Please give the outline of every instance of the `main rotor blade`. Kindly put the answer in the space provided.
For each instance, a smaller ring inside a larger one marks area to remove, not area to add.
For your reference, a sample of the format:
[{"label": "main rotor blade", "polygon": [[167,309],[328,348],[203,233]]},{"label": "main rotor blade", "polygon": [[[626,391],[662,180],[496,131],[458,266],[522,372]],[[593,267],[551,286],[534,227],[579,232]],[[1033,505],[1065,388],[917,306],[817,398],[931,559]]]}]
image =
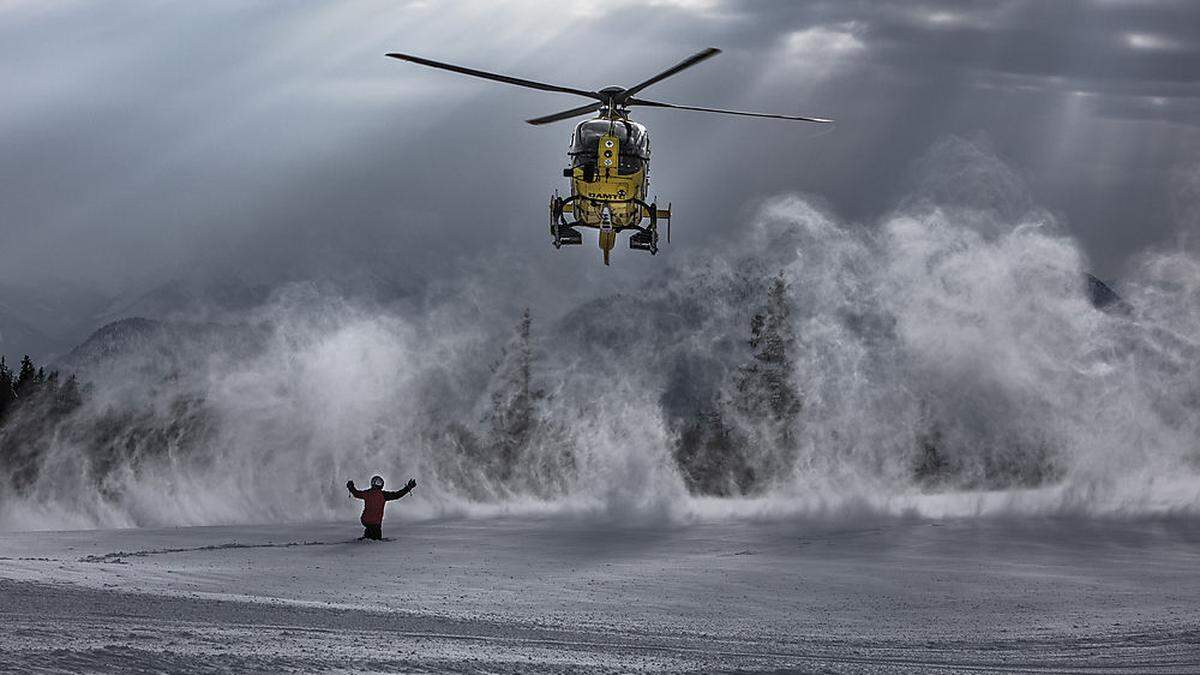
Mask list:
[{"label": "main rotor blade", "polygon": [[711,57],[721,53],[720,49],[710,47],[690,57],[670,68],[646,80],[627,89],[621,93],[621,100],[625,101],[629,100],[640,91],[662,80],[674,75]]},{"label": "main rotor blade", "polygon": [[742,116],[791,120],[821,123],[832,123],[833,119],[764,113],[729,110],[692,106],[681,105],[652,101],[641,99],[631,98],[626,101],[626,105],[633,105],[695,111]]},{"label": "main rotor blade", "polygon": [[591,103],[584,106],[537,118],[527,120],[527,123],[534,125],[541,125],[595,112],[599,110],[603,104],[599,103]]},{"label": "main rotor blade", "polygon": [[464,67],[451,64],[434,61],[411,55],[399,53],[387,53],[388,57],[475,77],[546,91],[573,94],[604,101],[601,96],[594,92],[533,81]]}]

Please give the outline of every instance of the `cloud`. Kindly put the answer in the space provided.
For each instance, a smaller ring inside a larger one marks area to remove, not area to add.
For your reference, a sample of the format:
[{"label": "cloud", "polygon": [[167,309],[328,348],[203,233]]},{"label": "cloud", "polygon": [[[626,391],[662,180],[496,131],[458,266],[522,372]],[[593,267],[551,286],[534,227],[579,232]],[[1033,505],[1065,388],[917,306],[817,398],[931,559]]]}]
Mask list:
[{"label": "cloud", "polygon": [[786,37],[786,48],[791,55],[817,59],[836,58],[862,51],[867,47],[858,36],[863,26],[857,22],[847,22],[831,26],[816,26],[793,32]]},{"label": "cloud", "polygon": [[1162,35],[1147,33],[1130,32],[1123,35],[1124,43],[1129,47],[1136,50],[1153,51],[1182,51],[1185,46],[1181,43]]},{"label": "cloud", "polygon": [[[570,97],[505,87],[386,60],[382,53],[399,50],[584,88],[636,81],[709,44],[726,50],[721,56],[654,87],[652,97],[680,103],[825,115],[839,120],[834,130],[679,112],[638,110],[654,137],[653,191],[677,207],[678,248],[717,246],[735,215],[770,195],[796,190],[822,195],[844,217],[865,221],[889,209],[908,184],[913,160],[946,134],[988,133],[999,152],[1021,167],[1038,199],[1066,217],[1094,261],[1112,276],[1139,249],[1175,237],[1165,199],[1170,170],[1185,156],[1200,154],[1196,124],[1200,93],[1200,6],[1185,1],[1049,3],[1008,0],[983,6],[938,0],[902,5],[870,1],[621,3],[592,6],[538,4],[359,2],[252,6],[232,1],[189,5],[8,3],[0,26],[0,206],[0,281],[46,281],[63,276],[112,293],[130,293],[188,273],[245,274],[263,282],[365,270],[405,287],[422,285],[499,246],[546,272],[563,293],[589,294],[596,279],[579,269],[584,251],[550,251],[543,204],[561,181],[569,124],[529,128],[522,119],[572,105]],[[619,272],[643,279],[662,261],[624,254]]]}]

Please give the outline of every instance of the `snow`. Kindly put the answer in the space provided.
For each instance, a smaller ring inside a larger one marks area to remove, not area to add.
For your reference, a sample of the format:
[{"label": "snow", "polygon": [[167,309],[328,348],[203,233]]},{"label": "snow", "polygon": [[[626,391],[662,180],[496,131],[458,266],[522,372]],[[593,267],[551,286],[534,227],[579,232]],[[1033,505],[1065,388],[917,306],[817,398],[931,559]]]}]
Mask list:
[{"label": "snow", "polygon": [[872,672],[942,669],[1189,671],[1200,669],[1200,524],[1168,520],[999,519],[715,520],[686,523],[625,522],[578,517],[506,518],[385,522],[386,542],[359,541],[355,523],[0,533],[0,670],[157,670],[197,672],[239,670],[470,672],[710,671],[717,670]]}]

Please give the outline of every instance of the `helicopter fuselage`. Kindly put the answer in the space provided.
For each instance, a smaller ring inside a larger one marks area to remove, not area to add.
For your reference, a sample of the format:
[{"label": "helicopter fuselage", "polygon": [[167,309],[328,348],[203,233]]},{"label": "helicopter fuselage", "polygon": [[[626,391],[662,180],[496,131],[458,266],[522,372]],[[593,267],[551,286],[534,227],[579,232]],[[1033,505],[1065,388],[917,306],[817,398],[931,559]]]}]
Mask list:
[{"label": "helicopter fuselage", "polygon": [[568,156],[570,161],[571,195],[577,197],[575,211],[576,221],[588,226],[600,226],[605,209],[614,227],[623,228],[640,223],[644,215],[637,201],[643,201],[648,187],[649,137],[644,126],[624,118],[607,119],[603,117],[579,123],[574,131]]},{"label": "helicopter fuselage", "polygon": [[[560,223],[565,229],[580,226],[599,230],[599,246],[604,252],[606,261],[620,231],[633,228],[639,231],[631,241],[630,247],[657,252],[656,220],[660,216],[669,219],[669,210],[660,210],[646,202],[649,180],[650,143],[646,128],[622,115],[609,116],[605,110],[600,117],[580,123],[573,132],[568,157],[571,165],[563,172],[570,180],[570,197],[564,200],[551,201],[552,231]],[[573,231],[561,238],[555,231],[557,245],[579,243]],[[568,212],[575,218],[569,223],[561,216]],[[652,221],[650,227],[642,227],[641,223],[648,218]]]}]

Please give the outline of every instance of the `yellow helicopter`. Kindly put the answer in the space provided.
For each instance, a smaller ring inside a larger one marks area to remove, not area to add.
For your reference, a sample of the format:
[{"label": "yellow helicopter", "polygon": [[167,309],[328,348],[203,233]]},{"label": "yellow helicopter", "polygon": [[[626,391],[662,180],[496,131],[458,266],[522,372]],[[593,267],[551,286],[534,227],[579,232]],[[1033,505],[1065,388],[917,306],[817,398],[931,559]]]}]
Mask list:
[{"label": "yellow helicopter", "polygon": [[[629,120],[629,107],[640,106],[822,123],[831,123],[831,119],[717,109],[658,102],[635,97],[644,89],[720,53],[719,49],[707,48],[664,71],[629,88],[611,86],[595,91],[566,87],[477,70],[400,53],[388,53],[388,57],[462,74],[544,91],[572,94],[595,100],[590,104],[526,121],[534,126],[598,112],[597,117],[578,124],[572,135],[568,156],[571,165],[562,174],[571,180],[571,195],[564,198],[555,193],[550,202],[550,231],[555,247],[582,244],[582,235],[575,227],[599,229],[598,241],[606,266],[619,233],[625,230],[634,230],[629,240],[630,248],[656,254],[658,249],[658,222],[665,219],[669,243],[671,215],[670,203],[665,210],[646,202],[649,181],[650,140],[645,126]],[[574,218],[568,223],[565,214],[571,214]]]}]

